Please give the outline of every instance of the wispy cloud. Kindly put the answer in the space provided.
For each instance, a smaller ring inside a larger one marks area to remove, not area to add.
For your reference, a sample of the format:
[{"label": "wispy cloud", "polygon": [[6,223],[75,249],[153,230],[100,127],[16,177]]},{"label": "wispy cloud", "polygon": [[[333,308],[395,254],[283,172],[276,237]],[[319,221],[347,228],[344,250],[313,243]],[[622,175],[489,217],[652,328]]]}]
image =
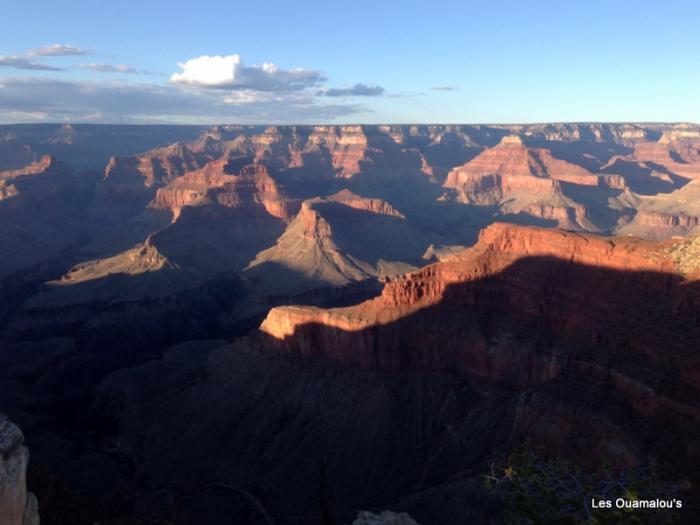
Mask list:
[{"label": "wispy cloud", "polygon": [[[321,71],[303,68],[285,69],[270,63],[247,66],[239,55],[196,57],[179,64],[181,71],[170,76],[169,81],[135,83],[131,75],[159,75],[159,73],[139,69],[133,65],[86,62],[53,67],[50,57],[55,56],[88,54],[84,49],[59,44],[31,50],[32,55],[0,57],[0,67],[30,70],[36,70],[37,74],[30,77],[4,76],[0,85],[0,122],[49,121],[147,123],[160,122],[195,123],[218,123],[230,121],[245,123],[295,123],[332,122],[338,118],[372,111],[348,98],[384,95],[384,87],[359,83],[347,88],[325,88],[326,77]],[[112,74],[110,80],[78,80],[39,75],[40,71],[68,71],[83,70]],[[42,62],[34,57],[45,57]],[[116,75],[125,77],[117,80]]]},{"label": "wispy cloud", "polygon": [[65,71],[67,68],[53,66],[36,60],[36,58],[46,58],[64,56],[84,55],[89,54],[88,50],[65,44],[53,44],[27,50],[25,54],[21,56],[12,56],[0,55],[0,67],[4,67],[22,70],[45,71]]},{"label": "wispy cloud", "polygon": [[26,52],[28,56],[41,56],[45,57],[56,56],[78,56],[90,54],[88,50],[83,48],[79,48],[68,44],[54,44],[52,45],[47,45],[37,48],[30,49]]},{"label": "wispy cloud", "polygon": [[158,75],[159,73],[147,70],[140,69],[124,64],[118,64],[114,65],[110,64],[94,63],[83,63],[76,66],[77,68],[82,69],[105,73],[135,74],[152,75]]},{"label": "wispy cloud", "polygon": [[33,77],[5,77],[0,86],[0,122],[37,121],[50,121],[143,123],[162,122],[193,123],[218,123],[234,121],[244,123],[308,123],[326,121],[367,111],[364,107],[353,104],[323,104],[313,93],[291,92],[285,95],[260,92],[253,93],[183,89],[175,85],[147,84],[134,84],[122,82],[94,82],[61,80]]},{"label": "wispy cloud", "polygon": [[85,64],[78,64],[77,67],[81,69],[86,69],[95,71],[99,72],[114,73],[134,73],[138,71],[133,67],[121,64],[116,65],[93,63],[87,63]]},{"label": "wispy cloud", "polygon": [[331,88],[320,91],[319,95],[331,97],[368,96],[380,96],[384,94],[385,90],[383,87],[375,85],[367,85],[360,83],[358,83],[353,86],[348,88]]},{"label": "wispy cloud", "polygon": [[300,68],[285,70],[272,63],[265,63],[261,65],[246,66],[239,54],[225,56],[210,56],[206,55],[194,58],[178,64],[182,71],[171,76],[171,83],[213,89],[268,91],[283,92],[301,90],[323,83],[326,79],[320,71]]},{"label": "wispy cloud", "polygon": [[57,67],[47,65],[42,63],[36,62],[26,57],[16,56],[8,56],[0,55],[0,67],[12,68],[22,70],[47,71],[61,71],[65,69]]},{"label": "wispy cloud", "polygon": [[431,90],[436,91],[457,91],[461,88],[455,86],[445,85],[441,85],[439,86],[435,86],[431,87]]}]

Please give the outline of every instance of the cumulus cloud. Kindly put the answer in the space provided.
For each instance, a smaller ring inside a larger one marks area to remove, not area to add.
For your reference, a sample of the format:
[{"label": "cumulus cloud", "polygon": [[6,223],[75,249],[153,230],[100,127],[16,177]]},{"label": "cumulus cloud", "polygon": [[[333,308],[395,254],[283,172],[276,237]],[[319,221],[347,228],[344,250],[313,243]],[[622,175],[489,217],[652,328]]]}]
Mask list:
[{"label": "cumulus cloud", "polygon": [[76,56],[89,54],[89,51],[85,49],[66,44],[55,44],[51,45],[48,45],[28,50],[26,55],[33,56]]},{"label": "cumulus cloud", "polygon": [[367,85],[360,83],[358,83],[353,86],[348,88],[330,88],[319,92],[320,95],[331,97],[364,96],[379,96],[383,95],[385,91],[383,87],[375,85]]},{"label": "cumulus cloud", "polygon": [[334,119],[367,111],[364,107],[352,104],[320,104],[318,98],[305,92],[291,92],[283,95],[268,93],[223,92],[215,90],[187,90],[171,85],[73,81],[31,77],[5,77],[0,85],[0,122],[70,121],[74,122],[137,123],[165,122],[206,124],[231,122],[248,123],[312,123]]},{"label": "cumulus cloud", "polygon": [[299,68],[287,70],[282,69],[271,63],[265,63],[260,66],[246,66],[239,54],[225,56],[210,56],[206,55],[194,58],[178,64],[183,72],[172,74],[170,81],[177,84],[194,86],[203,88],[237,90],[272,91],[283,92],[301,90],[314,86],[326,80],[320,71]]},{"label": "cumulus cloud", "polygon": [[456,91],[460,89],[459,87],[452,86],[446,85],[442,85],[440,86],[433,86],[430,90],[437,91]]},{"label": "cumulus cloud", "polygon": [[25,57],[0,55],[0,67],[4,67],[24,70],[47,71],[62,71],[62,68],[55,67],[33,61]]}]

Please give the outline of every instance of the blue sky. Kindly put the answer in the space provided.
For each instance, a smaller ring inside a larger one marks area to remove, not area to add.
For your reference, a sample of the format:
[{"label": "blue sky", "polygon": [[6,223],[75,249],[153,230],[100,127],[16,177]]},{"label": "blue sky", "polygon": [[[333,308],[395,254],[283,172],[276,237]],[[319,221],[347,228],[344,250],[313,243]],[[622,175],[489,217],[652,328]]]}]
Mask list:
[{"label": "blue sky", "polygon": [[423,122],[700,121],[700,5],[693,1],[508,1],[491,2],[415,1],[210,1],[205,3],[150,0],[112,2],[36,1],[30,2],[0,1],[0,122],[165,122],[200,123]]}]

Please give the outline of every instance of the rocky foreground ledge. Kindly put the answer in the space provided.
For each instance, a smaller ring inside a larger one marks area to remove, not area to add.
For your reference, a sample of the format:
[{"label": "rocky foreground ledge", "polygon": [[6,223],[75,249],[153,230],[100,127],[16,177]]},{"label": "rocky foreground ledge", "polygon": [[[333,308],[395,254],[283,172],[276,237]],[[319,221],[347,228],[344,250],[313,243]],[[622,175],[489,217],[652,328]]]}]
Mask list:
[{"label": "rocky foreground ledge", "polygon": [[16,425],[9,421],[5,415],[0,414],[0,522],[4,525],[39,525],[38,503],[34,493],[27,492],[26,481],[26,475],[29,456],[28,449],[23,445],[24,437],[21,431]]}]

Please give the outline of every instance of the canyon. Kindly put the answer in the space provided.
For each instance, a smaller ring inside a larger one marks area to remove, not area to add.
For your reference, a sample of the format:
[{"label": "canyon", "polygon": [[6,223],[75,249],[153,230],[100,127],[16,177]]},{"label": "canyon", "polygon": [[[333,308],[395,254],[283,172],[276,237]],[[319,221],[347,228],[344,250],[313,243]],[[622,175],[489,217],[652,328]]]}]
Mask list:
[{"label": "canyon", "polygon": [[0,409],[20,426],[33,457],[28,467],[18,428],[0,417],[2,445],[26,473],[29,497],[21,479],[8,501],[14,515],[37,506],[43,523],[206,524],[232,515],[238,523],[323,523],[329,511],[337,523],[404,513],[420,524],[502,523],[504,506],[484,487],[483,474],[523,441],[594,472],[604,461],[619,470],[653,462],[661,479],[691,485],[685,501],[697,501],[700,430],[700,204],[700,125],[575,123],[515,125],[165,126],[3,125],[0,129]]}]

